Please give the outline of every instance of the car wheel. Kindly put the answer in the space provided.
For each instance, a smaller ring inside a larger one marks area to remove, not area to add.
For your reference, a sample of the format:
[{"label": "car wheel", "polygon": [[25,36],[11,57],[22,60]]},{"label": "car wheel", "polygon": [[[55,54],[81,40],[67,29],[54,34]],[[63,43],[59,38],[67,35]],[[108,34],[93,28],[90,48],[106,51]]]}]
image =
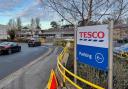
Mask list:
[{"label": "car wheel", "polygon": [[31,45],[28,45],[28,47],[31,47]]},{"label": "car wheel", "polygon": [[10,48],[8,51],[8,54],[11,54],[12,52],[12,50]]},{"label": "car wheel", "polygon": [[18,47],[17,52],[20,52],[21,50],[21,48],[19,48]]}]

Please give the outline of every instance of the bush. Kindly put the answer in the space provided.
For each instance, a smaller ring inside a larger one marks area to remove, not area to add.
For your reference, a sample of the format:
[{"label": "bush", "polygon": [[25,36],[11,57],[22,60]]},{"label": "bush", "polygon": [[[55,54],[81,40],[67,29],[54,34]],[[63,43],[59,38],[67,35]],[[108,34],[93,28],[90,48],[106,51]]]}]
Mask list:
[{"label": "bush", "polygon": [[16,35],[16,31],[12,29],[10,30],[8,30],[8,35],[9,35],[11,40],[13,40],[14,39]]},{"label": "bush", "polygon": [[58,40],[60,41],[55,41],[53,44],[56,46],[60,46],[65,47],[67,42],[68,41],[62,40]]},{"label": "bush", "polygon": [[13,41],[17,42],[26,43],[28,42],[28,39],[24,38],[17,38]]}]

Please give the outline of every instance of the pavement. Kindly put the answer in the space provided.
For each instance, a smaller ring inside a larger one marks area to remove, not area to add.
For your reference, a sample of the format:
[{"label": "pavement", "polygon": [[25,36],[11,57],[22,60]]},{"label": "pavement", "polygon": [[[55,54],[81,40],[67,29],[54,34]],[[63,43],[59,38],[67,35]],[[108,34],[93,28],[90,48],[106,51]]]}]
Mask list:
[{"label": "pavement", "polygon": [[[0,56],[0,80],[12,73],[26,65],[33,61],[48,51],[49,47],[48,46],[46,47],[47,46],[32,47],[28,47],[27,44],[22,44],[24,43],[20,44],[22,48],[21,51],[21,52],[8,55],[4,55]],[[54,48],[53,46],[52,48]]]},{"label": "pavement", "polygon": [[[1,80],[0,81],[0,89],[29,89],[44,89],[48,82],[51,70],[51,69],[55,69],[56,67],[57,60],[57,56],[59,55],[62,50],[62,48],[61,47],[47,46],[46,45],[38,48],[31,48],[30,47],[31,51],[27,54],[31,53],[32,50],[33,52],[32,51],[33,54],[30,54],[31,57],[32,55],[33,57],[34,53],[36,54],[37,51],[35,51],[33,50],[36,50],[38,49],[38,51],[41,50],[44,50],[41,52],[45,52],[43,56],[43,54],[39,57],[36,59],[32,59],[34,60],[28,63],[24,66],[22,67],[17,71],[11,74],[5,78]],[[12,58],[16,58],[15,57],[14,55],[16,55],[16,54],[12,54],[14,57]],[[21,61],[17,63],[20,63],[16,65],[20,65],[20,64]],[[50,52],[49,51],[49,49],[53,49]],[[28,59],[20,59],[21,60],[26,60]],[[14,61],[14,64],[17,62]],[[26,47],[26,51],[28,51],[27,49]],[[13,60],[19,60],[17,59],[15,59]],[[20,52],[19,55],[21,55]],[[23,53],[24,55],[26,54],[24,53]],[[10,55],[9,55],[7,56],[12,56]],[[14,68],[16,66],[12,67]],[[48,52],[45,51],[47,51],[48,49]],[[47,53],[47,57],[46,55]],[[6,55],[5,57],[7,57]]]},{"label": "pavement", "polygon": [[[32,83],[28,84],[31,85],[28,89],[42,89],[46,88],[46,86],[48,82],[52,68],[53,69],[55,70],[57,65],[57,58],[60,53],[62,50],[62,48],[56,48],[53,52],[42,61],[41,61],[37,64],[32,67],[32,68],[26,73],[30,76],[25,78],[28,78],[28,82],[29,81],[29,77],[30,78],[34,76],[34,75],[38,75],[38,79],[40,80],[34,80],[36,79],[32,80],[33,81],[33,85],[30,84]],[[40,83],[36,82],[38,81],[42,81]],[[37,87],[35,85],[41,85]],[[39,71],[41,72],[36,72]],[[37,79],[36,76],[35,78]]]}]

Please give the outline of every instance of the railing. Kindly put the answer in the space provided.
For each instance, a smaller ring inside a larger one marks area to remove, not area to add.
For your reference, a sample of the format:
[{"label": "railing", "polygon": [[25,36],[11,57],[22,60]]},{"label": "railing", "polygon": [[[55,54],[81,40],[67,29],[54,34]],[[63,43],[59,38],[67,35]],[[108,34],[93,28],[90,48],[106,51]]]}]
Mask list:
[{"label": "railing", "polygon": [[57,66],[57,67],[59,71],[63,77],[63,81],[65,82],[67,80],[69,82],[78,89],[82,89],[82,87],[81,87],[73,81],[68,77],[67,77],[65,73],[67,73],[78,80],[94,88],[99,89],[105,89],[101,87],[86,80],[78,76],[71,72],[62,65],[61,62],[63,59],[64,54],[68,51],[68,48],[65,47],[64,49],[58,57]]}]

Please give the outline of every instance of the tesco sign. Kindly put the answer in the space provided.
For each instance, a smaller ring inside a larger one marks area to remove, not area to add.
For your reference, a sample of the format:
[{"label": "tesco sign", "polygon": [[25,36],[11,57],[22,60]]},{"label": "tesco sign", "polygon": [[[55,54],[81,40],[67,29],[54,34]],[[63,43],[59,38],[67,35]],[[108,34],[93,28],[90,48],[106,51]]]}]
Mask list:
[{"label": "tesco sign", "polygon": [[77,47],[76,45],[77,49],[77,60],[81,62],[92,66],[103,70],[107,70],[108,68],[108,51],[109,43],[108,45],[109,39],[109,34],[108,25],[97,25],[95,26],[91,26],[79,27],[77,31]]},{"label": "tesco sign", "polygon": [[104,38],[104,35],[105,33],[101,31],[97,32],[79,32],[81,38]]}]

